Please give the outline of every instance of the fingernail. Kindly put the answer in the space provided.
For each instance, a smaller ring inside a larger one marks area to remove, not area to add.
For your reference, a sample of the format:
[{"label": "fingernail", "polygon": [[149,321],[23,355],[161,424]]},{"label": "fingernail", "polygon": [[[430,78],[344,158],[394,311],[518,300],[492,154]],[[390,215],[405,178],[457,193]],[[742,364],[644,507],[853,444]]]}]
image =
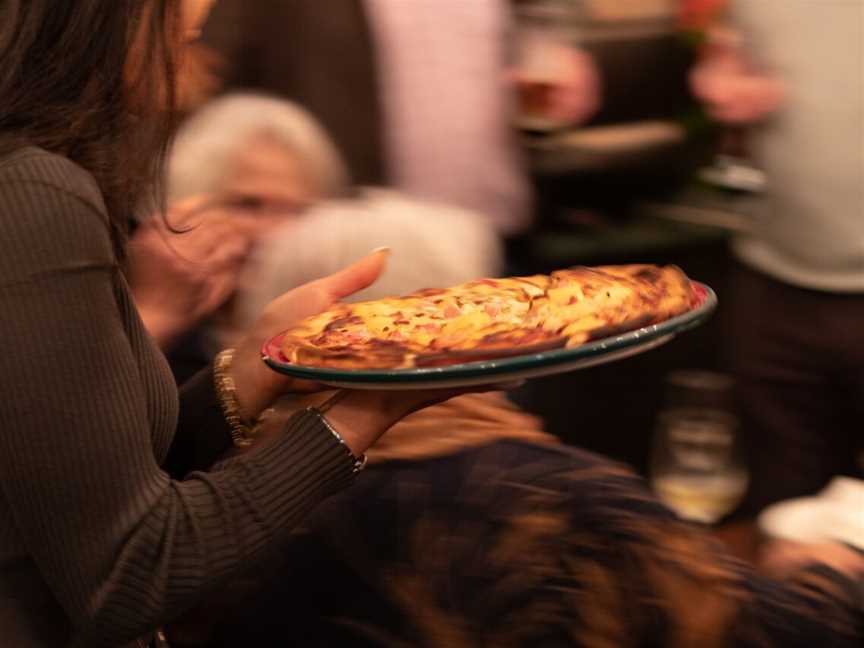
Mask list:
[{"label": "fingernail", "polygon": [[382,246],[372,250],[369,255],[380,254],[387,254],[389,255],[392,251],[390,247],[388,246]]}]

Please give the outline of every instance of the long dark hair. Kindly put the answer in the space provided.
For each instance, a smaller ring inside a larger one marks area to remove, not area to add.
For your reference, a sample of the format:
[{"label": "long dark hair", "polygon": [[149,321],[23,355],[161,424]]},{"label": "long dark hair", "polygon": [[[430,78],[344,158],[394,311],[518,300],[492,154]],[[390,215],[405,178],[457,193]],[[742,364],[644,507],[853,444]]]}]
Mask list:
[{"label": "long dark hair", "polygon": [[176,120],[177,45],[180,41],[180,0],[0,0],[0,134],[10,147],[25,142],[65,156],[89,171],[96,178],[107,204],[116,246],[121,251],[135,208],[155,186]]}]

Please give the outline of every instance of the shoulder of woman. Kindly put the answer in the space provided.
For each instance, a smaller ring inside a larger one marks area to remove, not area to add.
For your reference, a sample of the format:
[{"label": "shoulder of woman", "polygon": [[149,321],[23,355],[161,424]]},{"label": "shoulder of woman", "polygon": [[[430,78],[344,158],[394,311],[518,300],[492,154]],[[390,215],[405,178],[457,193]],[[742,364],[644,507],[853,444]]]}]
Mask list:
[{"label": "shoulder of woman", "polygon": [[68,193],[76,197],[107,218],[107,212],[101,192],[93,176],[83,168],[68,158],[34,146],[25,146],[0,157],[0,195],[6,183],[28,183]]},{"label": "shoulder of woman", "polygon": [[113,265],[115,260],[107,213],[98,187],[89,173],[68,159],[37,148],[22,148],[0,158],[0,270],[3,283],[25,280],[41,274],[90,267]]}]

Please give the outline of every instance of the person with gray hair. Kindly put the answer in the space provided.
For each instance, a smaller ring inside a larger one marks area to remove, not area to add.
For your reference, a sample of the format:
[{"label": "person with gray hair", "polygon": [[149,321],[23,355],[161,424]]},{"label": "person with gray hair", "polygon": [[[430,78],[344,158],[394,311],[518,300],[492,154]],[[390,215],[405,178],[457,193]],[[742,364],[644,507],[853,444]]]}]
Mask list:
[{"label": "person with gray hair", "polygon": [[[391,267],[377,289],[399,292],[398,286],[445,286],[499,273],[502,262],[501,244],[492,226],[475,212],[407,197],[395,191],[369,187],[353,190],[344,163],[325,130],[306,110],[288,101],[259,94],[231,94],[213,100],[191,116],[180,129],[168,160],[165,192],[169,203],[181,205],[171,223],[183,232],[173,233],[158,220],[144,224],[136,236],[131,251],[132,284],[147,326],[166,348],[178,380],[195,372],[237,330],[269,301],[264,296],[281,294],[303,277],[319,278],[343,259],[357,259],[370,249],[389,246],[393,251]],[[229,268],[225,268],[227,251],[232,253]]]},{"label": "person with gray hair", "polygon": [[348,191],[347,173],[338,153],[321,126],[305,110],[289,102],[259,94],[231,94],[212,101],[190,116],[181,126],[167,160],[167,180],[162,192],[170,208],[167,219],[153,217],[141,221],[129,246],[128,274],[134,297],[148,330],[163,348],[175,350],[189,342],[182,335],[221,308],[235,292],[241,268],[261,236],[322,198],[340,196]]},{"label": "person with gray hair", "polygon": [[[273,184],[263,185],[260,178],[250,188],[242,184],[243,172],[275,176],[289,168],[288,163],[293,162],[290,174],[299,181],[290,189],[311,192],[311,198],[340,196],[348,190],[348,176],[344,163],[325,130],[308,111],[289,101],[261,94],[235,93],[216,98],[192,115],[183,125],[172,147],[169,164],[168,200],[172,202],[203,194],[228,193],[239,183],[237,190],[271,189],[288,186],[288,177],[274,178]],[[277,163],[275,167],[267,167],[265,163]]]}]

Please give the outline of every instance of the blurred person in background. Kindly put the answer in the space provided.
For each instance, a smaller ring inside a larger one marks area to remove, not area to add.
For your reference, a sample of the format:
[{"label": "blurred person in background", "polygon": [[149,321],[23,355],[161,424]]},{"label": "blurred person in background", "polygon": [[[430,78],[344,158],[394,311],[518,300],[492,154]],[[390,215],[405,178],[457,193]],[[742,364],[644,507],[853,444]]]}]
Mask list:
[{"label": "blurred person in background", "polygon": [[[187,229],[171,233],[160,218],[147,223],[131,242],[131,279],[136,301],[152,334],[163,344],[178,382],[183,382],[209,363],[217,351],[232,344],[268,303],[275,285],[292,285],[304,265],[316,265],[318,257],[339,258],[362,256],[368,250],[388,246],[394,253],[380,285],[387,288],[393,276],[409,276],[441,287],[500,273],[501,249],[492,226],[472,212],[437,203],[409,198],[396,191],[370,187],[352,188],[339,153],[319,123],[304,109],[283,99],[256,94],[229,94],[211,101],[189,117],[180,128],[169,155],[166,192],[170,204],[180,204],[172,210],[172,225],[182,222]],[[236,255],[228,258],[224,272],[214,271],[213,255],[230,253],[237,247]],[[415,266],[411,253],[401,253],[404,246],[427,259],[425,266]],[[293,245],[295,230],[305,246]],[[212,245],[209,260],[200,252]]]},{"label": "blurred person in background", "polygon": [[[241,204],[231,208],[214,202],[211,196],[198,196],[170,205],[164,218],[157,212],[137,224],[127,247],[126,274],[137,309],[148,332],[165,352],[176,351],[188,346],[183,336],[204,319],[224,306],[235,292],[242,268],[260,237],[273,227],[274,218],[258,218]],[[184,373],[181,380],[191,377],[192,373]]]},{"label": "blurred person in background", "polygon": [[815,493],[835,475],[862,475],[862,466],[855,463],[864,444],[860,426],[864,411],[864,138],[864,5],[860,2],[813,2],[806,0],[737,0],[731,3],[729,21],[732,29],[716,30],[691,78],[693,90],[716,120],[738,127],[747,126],[748,146],[768,177],[764,209],[748,233],[735,239],[734,251],[739,264],[732,291],[734,327],[731,340],[744,434],[751,444],[751,490],[746,512],[752,514],[778,500]]},{"label": "blurred person in background", "polygon": [[167,353],[179,384],[185,381],[210,361],[219,341],[208,338],[199,324],[216,313],[228,313],[246,260],[263,236],[321,199],[348,192],[347,173],[337,151],[316,121],[300,108],[282,100],[260,95],[228,95],[190,110],[175,138],[167,162],[166,201],[171,207],[167,218],[153,217],[141,220],[129,245],[127,268],[132,292],[147,329]]},{"label": "blurred person in background", "polygon": [[[125,264],[130,222],[155,185],[175,126],[177,71],[211,4],[210,0],[0,0],[0,289],[0,337],[7,343],[0,367],[0,391],[4,396],[4,423],[0,431],[0,638],[5,647],[159,645],[157,630],[281,543],[293,526],[326,497],[350,485],[362,465],[362,454],[402,415],[455,392],[349,392],[324,413],[310,409],[292,418],[268,445],[213,467],[213,461],[233,446],[253,444],[252,427],[276,396],[302,387],[262,366],[261,343],[292,323],[373,282],[385,265],[385,254],[371,254],[333,277],[323,278],[273,302],[240,341],[178,391],[162,354],[145,329],[129,289]],[[208,459],[198,464],[177,459],[203,449]]]},{"label": "blurred person in background", "polygon": [[173,142],[168,163],[167,196],[169,203],[216,192],[229,198],[251,199],[248,206],[292,216],[320,199],[341,196],[350,189],[348,173],[338,151],[322,126],[309,112],[294,103],[263,94],[233,93],[205,102],[184,121]]},{"label": "blurred person in background", "polygon": [[[162,349],[175,348],[181,335],[224,303],[234,292],[240,269],[260,236],[269,226],[265,219],[217,217],[218,206],[210,195],[188,191],[182,195],[162,196],[146,195],[130,214],[129,242],[126,248],[125,271],[136,306],[147,329]],[[196,40],[187,44],[182,64],[176,68],[175,112],[177,121],[181,121],[208,100],[219,85],[213,71],[215,54]],[[207,227],[198,227],[201,213],[210,211]],[[195,184],[185,183],[191,191]],[[183,237],[172,236],[182,231]]]},{"label": "blurred person in background", "polygon": [[[222,57],[222,78],[227,88],[250,88],[281,95],[302,105],[319,118],[339,146],[356,184],[393,187],[411,196],[470,209],[488,219],[502,236],[514,236],[526,231],[531,222],[530,189],[513,124],[514,76],[509,68],[513,3],[507,0],[331,0],[323,4],[299,0],[221,0],[205,29],[205,41]],[[599,106],[600,88],[595,68],[589,56],[573,49],[568,56],[572,74],[552,93],[551,112],[575,124],[587,120]]]},{"label": "blurred person in background", "polygon": [[[676,519],[628,468],[566,445],[544,432],[541,420],[520,411],[500,393],[461,396],[404,419],[369,454],[369,466],[351,492],[333,499],[309,518],[281,555],[273,555],[261,571],[239,580],[172,630],[171,637],[179,646],[430,646],[731,646],[793,648],[817,645],[858,646],[864,635],[864,558],[841,545],[784,545],[781,551],[767,550],[774,574],[760,575],[732,558],[703,530]],[[259,251],[257,277],[263,277],[252,304],[341,264],[368,243],[389,236],[397,215],[355,207],[321,211],[321,217],[287,225]],[[418,290],[441,271],[440,259],[447,258],[451,276],[471,277],[479,269],[466,255],[433,255],[424,237],[402,234],[384,279],[354,297],[371,299]],[[306,399],[282,399],[262,422],[262,438],[299,407],[331,397],[327,393]],[[348,227],[326,227],[327,218]]]}]

